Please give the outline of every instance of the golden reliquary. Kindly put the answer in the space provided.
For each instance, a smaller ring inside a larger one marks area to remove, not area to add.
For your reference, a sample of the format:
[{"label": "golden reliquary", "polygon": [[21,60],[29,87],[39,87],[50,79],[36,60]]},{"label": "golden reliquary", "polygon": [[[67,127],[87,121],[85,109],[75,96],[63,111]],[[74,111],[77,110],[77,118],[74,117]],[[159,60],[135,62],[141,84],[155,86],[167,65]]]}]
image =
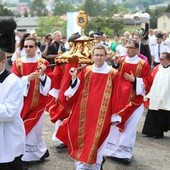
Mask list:
[{"label": "golden reliquary", "polygon": [[84,35],[84,31],[86,26],[87,26],[88,22],[88,17],[84,11],[80,11],[78,16],[77,17],[77,24],[81,27],[83,34],[80,38],[76,39],[69,43],[70,47],[70,50],[62,54],[61,52],[60,55],[60,56],[56,58],[55,57],[55,62],[58,63],[62,64],[69,63],[89,64],[91,64],[94,62],[91,60],[92,54],[92,50],[95,44],[95,43],[94,39],[91,38]]}]

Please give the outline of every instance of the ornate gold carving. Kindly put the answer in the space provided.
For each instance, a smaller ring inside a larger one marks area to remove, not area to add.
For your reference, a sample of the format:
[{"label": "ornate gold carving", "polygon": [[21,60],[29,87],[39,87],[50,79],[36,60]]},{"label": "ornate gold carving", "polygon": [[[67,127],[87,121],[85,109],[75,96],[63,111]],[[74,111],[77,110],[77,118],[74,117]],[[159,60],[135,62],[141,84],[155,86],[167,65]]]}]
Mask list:
[{"label": "ornate gold carving", "polygon": [[89,19],[88,18],[87,13],[86,15],[85,11],[81,11],[83,10],[79,11],[79,15],[77,17],[77,23],[82,29],[86,29],[85,28],[88,24]]},{"label": "ornate gold carving", "polygon": [[[55,58],[55,62],[58,63],[62,64],[69,63],[89,64],[91,64],[94,62],[91,60],[92,56],[92,52],[91,51],[95,44],[94,39],[91,38],[84,35],[81,36],[81,37],[69,43],[70,47],[70,50],[62,54],[60,52],[59,57]],[[77,23],[82,29],[83,32],[88,23],[88,17],[84,11],[79,11],[79,13],[77,17]]]}]

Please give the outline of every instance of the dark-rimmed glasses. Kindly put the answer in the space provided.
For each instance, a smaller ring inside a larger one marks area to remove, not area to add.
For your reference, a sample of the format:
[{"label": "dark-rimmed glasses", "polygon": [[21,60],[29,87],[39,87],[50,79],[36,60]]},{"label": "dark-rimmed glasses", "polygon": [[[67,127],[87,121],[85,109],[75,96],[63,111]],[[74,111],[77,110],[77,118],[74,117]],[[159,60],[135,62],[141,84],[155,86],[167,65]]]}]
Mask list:
[{"label": "dark-rimmed glasses", "polygon": [[32,48],[36,46],[30,45],[25,45],[24,48]]}]

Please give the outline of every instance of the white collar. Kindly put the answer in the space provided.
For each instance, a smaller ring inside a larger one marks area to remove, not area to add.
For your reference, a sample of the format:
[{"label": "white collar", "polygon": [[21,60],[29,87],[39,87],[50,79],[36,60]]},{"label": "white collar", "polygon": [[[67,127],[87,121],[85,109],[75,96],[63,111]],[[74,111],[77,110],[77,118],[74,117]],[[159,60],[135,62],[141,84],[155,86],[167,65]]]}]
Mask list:
[{"label": "white collar", "polygon": [[128,55],[125,59],[125,62],[133,64],[137,64],[139,60],[139,58],[136,54],[134,57],[128,57]]},{"label": "white collar", "polygon": [[39,57],[40,56],[35,55],[34,57],[27,57],[25,54],[22,58],[21,56],[22,61],[25,62],[29,63],[31,62],[35,63],[33,62],[37,62],[37,61]]},{"label": "white collar", "polygon": [[0,72],[0,76],[4,71],[5,69],[4,69]]},{"label": "white collar", "polygon": [[94,72],[107,74],[110,70],[112,67],[110,66],[105,62],[104,63],[100,68],[96,67],[95,62],[92,66],[92,71]]}]

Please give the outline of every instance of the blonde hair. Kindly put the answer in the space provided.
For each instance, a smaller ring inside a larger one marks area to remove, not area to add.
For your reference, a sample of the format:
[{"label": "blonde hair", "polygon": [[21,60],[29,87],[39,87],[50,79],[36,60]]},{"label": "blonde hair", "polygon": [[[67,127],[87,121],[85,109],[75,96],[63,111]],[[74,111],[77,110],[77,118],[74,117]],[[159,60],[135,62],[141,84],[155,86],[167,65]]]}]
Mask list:
[{"label": "blonde hair", "polygon": [[6,61],[6,53],[4,52],[0,49],[0,60],[1,62],[4,58]]}]

